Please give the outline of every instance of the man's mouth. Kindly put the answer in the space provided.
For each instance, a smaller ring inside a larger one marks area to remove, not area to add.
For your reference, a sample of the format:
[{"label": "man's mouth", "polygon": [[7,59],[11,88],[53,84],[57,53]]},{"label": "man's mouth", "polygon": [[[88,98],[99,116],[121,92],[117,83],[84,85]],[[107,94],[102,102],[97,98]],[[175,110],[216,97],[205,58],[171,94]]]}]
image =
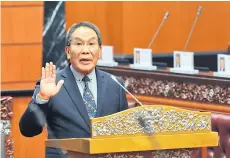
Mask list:
[{"label": "man's mouth", "polygon": [[90,64],[92,60],[91,59],[83,58],[79,60],[81,61],[80,62],[83,64]]}]

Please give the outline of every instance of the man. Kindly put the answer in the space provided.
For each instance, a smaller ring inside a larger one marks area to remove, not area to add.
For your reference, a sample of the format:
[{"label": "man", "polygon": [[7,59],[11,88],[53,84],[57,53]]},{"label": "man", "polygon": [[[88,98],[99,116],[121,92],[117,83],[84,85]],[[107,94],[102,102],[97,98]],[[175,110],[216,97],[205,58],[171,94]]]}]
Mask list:
[{"label": "man", "polygon": [[140,64],[140,51],[136,51],[136,63],[139,64]]},{"label": "man", "polygon": [[180,54],[176,54],[176,65],[175,63],[176,68],[180,68]]},{"label": "man", "polygon": [[223,72],[225,71],[225,62],[224,57],[221,57],[220,60],[220,71]]},{"label": "man", "polygon": [[[113,81],[108,73],[101,71],[96,68],[96,64],[101,54],[101,45],[102,45],[100,32],[95,25],[87,22],[80,22],[82,23],[75,24],[70,28],[67,34],[65,51],[69,62],[69,66],[57,73],[55,67],[52,62],[46,64],[45,68],[42,68],[42,76],[36,84],[35,90],[32,99],[27,108],[20,121],[20,130],[23,135],[27,137],[32,137],[41,133],[45,124],[47,124],[48,132],[48,138],[51,139],[72,138],[91,137],[90,128],[90,118],[104,116],[119,112],[128,108],[125,92],[117,83]],[[60,158],[67,157],[60,150],[52,148],[46,148],[46,158]],[[122,83],[120,79],[117,80]]]}]

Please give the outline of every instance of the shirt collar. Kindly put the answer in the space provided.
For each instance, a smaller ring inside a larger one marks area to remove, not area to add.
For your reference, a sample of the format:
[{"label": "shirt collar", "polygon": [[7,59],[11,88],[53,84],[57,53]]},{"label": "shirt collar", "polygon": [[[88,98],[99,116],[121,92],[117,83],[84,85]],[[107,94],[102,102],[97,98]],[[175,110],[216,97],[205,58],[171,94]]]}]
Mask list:
[{"label": "shirt collar", "polygon": [[[73,74],[76,81],[81,81],[85,75],[84,75],[77,71],[72,67],[72,66],[71,64],[70,68]],[[88,74],[87,75],[89,78],[91,82],[93,78],[93,76],[97,75],[95,73],[95,68]]]}]

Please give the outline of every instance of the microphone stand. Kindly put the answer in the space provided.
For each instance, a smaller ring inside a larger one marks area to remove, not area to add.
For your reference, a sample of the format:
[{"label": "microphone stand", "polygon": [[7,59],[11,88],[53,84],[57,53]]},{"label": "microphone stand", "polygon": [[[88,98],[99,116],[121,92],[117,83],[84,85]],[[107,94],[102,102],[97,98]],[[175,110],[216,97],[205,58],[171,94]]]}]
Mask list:
[{"label": "microphone stand", "polygon": [[196,17],[191,30],[190,32],[187,40],[184,48],[184,51],[186,51],[188,44],[194,29],[199,16],[201,14],[202,8],[203,7],[199,7],[198,10]]},{"label": "microphone stand", "polygon": [[155,40],[155,39],[157,36],[165,21],[168,17],[169,16],[169,12],[166,12],[164,17],[161,23],[156,32],[148,46],[148,50],[150,48]]},{"label": "microphone stand", "polygon": [[[141,126],[147,134],[151,134],[154,133],[154,130],[151,123],[148,122],[148,120],[150,120],[152,118],[150,112],[144,108],[141,108],[145,111],[142,111],[142,112],[138,114],[138,120]],[[111,75],[111,78],[121,87],[129,94],[131,95],[134,100],[135,98],[135,102],[136,101],[142,106],[140,107],[144,107],[142,103],[134,96],[120,83],[119,82],[115,76]]]}]

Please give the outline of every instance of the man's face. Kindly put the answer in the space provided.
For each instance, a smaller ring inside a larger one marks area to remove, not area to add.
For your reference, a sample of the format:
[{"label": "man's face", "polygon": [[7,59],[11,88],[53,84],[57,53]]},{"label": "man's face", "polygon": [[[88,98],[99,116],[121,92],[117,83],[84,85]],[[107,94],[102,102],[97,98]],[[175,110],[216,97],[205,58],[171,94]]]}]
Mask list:
[{"label": "man's face", "polygon": [[100,47],[98,43],[98,39],[97,35],[93,29],[86,27],[78,27],[73,33],[71,39],[70,46],[66,46],[66,54],[70,56],[70,62],[72,65],[74,69],[83,74],[87,74],[91,72],[96,66],[97,62],[101,55],[101,45]]}]

